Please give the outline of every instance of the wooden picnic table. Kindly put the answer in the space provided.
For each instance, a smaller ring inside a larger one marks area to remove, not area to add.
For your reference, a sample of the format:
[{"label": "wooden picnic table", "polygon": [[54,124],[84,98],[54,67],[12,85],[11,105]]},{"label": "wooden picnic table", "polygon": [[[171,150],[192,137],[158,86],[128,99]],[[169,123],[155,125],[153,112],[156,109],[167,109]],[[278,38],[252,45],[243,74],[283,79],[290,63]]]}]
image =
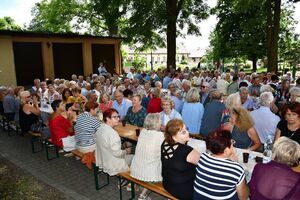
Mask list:
[{"label": "wooden picnic table", "polygon": [[121,124],[118,125],[113,128],[118,132],[118,133],[120,137],[131,140],[136,141],[138,140],[138,137],[136,135],[136,129],[140,129],[140,130],[143,128],[129,124],[127,124],[124,126]]}]

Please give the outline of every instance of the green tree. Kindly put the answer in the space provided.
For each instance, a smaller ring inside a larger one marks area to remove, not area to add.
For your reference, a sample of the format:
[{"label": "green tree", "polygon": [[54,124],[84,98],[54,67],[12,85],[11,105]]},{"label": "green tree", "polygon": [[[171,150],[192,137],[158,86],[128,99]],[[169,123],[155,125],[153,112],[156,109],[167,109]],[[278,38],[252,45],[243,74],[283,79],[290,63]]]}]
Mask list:
[{"label": "green tree", "polygon": [[40,3],[36,3],[32,10],[33,18],[28,27],[28,29],[33,31],[50,32],[57,33],[74,32],[73,28],[75,27],[72,23],[76,24],[74,20],[75,20],[80,8],[76,0],[42,0]]},{"label": "green tree", "polygon": [[7,17],[0,18],[0,29],[5,30],[21,30],[21,27],[19,25],[15,24],[14,19],[10,18],[12,17],[5,16]]},{"label": "green tree", "polygon": [[130,26],[127,31],[133,38],[133,42],[142,42],[144,48],[152,47],[157,45],[160,46],[164,46],[166,40],[168,56],[167,57],[167,67],[176,65],[176,39],[177,35],[183,35],[183,30],[186,29],[188,34],[200,35],[200,30],[197,24],[203,19],[208,18],[208,6],[201,0],[144,0],[142,1],[133,1],[132,8],[132,15],[129,20]]}]

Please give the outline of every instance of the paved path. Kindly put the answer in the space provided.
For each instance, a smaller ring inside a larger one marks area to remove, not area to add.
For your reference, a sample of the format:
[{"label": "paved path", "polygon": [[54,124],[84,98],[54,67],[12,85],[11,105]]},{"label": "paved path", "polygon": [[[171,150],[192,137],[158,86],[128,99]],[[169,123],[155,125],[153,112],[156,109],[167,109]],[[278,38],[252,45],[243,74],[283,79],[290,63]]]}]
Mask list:
[{"label": "paved path", "polygon": [[[31,152],[30,137],[12,136],[8,136],[0,126],[0,155],[4,157],[17,166],[33,175],[41,181],[55,188],[64,193],[67,199],[84,200],[103,199],[119,199],[119,191],[117,187],[118,180],[115,176],[110,178],[110,184],[99,191],[95,190],[93,171],[88,169],[87,167],[81,164],[81,162],[72,157],[67,158],[62,156],[56,159],[47,162],[45,151],[33,154]],[[131,193],[123,189],[123,195],[124,199],[129,199]],[[153,193],[151,195],[152,199],[165,199]],[[100,181],[105,179],[105,175],[100,175]],[[139,192],[136,193],[138,196]]]}]

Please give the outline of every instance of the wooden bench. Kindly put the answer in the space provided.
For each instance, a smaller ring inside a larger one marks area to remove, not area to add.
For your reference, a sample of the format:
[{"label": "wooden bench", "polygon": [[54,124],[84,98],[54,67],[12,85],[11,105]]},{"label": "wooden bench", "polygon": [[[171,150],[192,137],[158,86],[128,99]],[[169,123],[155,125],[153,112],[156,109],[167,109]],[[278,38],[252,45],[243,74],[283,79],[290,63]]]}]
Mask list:
[{"label": "wooden bench", "polygon": [[[131,199],[133,199],[135,198],[135,194],[134,185],[135,184],[142,186],[142,187],[161,195],[169,199],[175,200],[177,199],[164,189],[164,188],[161,182],[157,183],[151,183],[142,181],[134,178],[130,176],[130,171],[126,171],[128,172],[119,173],[118,175],[119,179],[119,186],[120,196],[120,200],[122,200],[122,187],[123,187],[128,184],[126,183],[131,183]],[[125,180],[127,181],[124,181]]]},{"label": "wooden bench", "polygon": [[[93,167],[93,172],[94,176],[95,186],[96,190],[99,190],[104,187],[110,184],[110,179],[109,174],[106,173],[101,169],[97,166],[96,167],[96,163],[92,163]],[[99,174],[100,174],[102,173],[106,174],[106,182],[102,185],[100,187],[99,182]],[[79,151],[80,150],[75,149],[70,152],[74,154],[73,155],[81,159],[82,159],[82,158],[84,154]]]}]

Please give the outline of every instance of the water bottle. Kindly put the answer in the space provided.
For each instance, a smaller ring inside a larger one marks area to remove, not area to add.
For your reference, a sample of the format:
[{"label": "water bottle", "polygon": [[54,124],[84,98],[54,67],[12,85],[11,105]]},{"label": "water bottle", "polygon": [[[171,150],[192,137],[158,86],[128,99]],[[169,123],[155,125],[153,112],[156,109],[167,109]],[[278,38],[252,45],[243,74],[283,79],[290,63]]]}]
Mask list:
[{"label": "water bottle", "polygon": [[263,159],[263,163],[267,163],[271,161],[272,155],[273,142],[273,138],[272,135],[268,135],[264,145]]}]

